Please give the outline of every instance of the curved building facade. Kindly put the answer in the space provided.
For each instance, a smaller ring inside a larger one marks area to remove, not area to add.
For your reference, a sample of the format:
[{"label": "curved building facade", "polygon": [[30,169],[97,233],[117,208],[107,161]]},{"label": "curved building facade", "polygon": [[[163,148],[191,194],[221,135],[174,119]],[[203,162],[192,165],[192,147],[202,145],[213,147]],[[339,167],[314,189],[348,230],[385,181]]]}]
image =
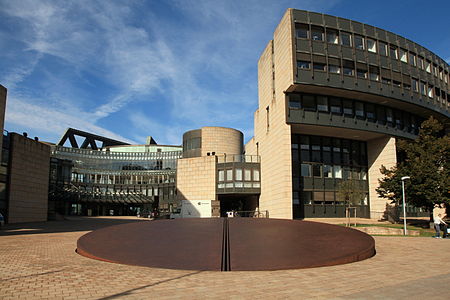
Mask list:
[{"label": "curved building facade", "polygon": [[203,128],[189,131],[183,134],[183,158],[206,156],[209,155],[239,155],[243,153],[243,133],[236,129],[223,127],[201,127]]},{"label": "curved building facade", "polygon": [[345,215],[344,201],[339,197],[338,186],[343,180],[352,180],[365,195],[356,207],[357,216],[379,218],[385,213],[387,202],[377,197],[376,188],[381,174],[379,170],[381,166],[392,167],[396,162],[396,138],[415,139],[422,121],[432,116],[450,128],[449,97],[449,65],[435,54],[410,40],[382,29],[355,21],[328,15],[292,9],[288,9],[274,32],[274,36],[262,54],[258,63],[259,108],[255,113],[255,136],[246,144],[246,154],[260,154],[262,179],[261,185],[260,208],[270,210],[271,216],[284,218],[327,217],[340,217]]},{"label": "curved building facade", "polygon": [[[165,214],[176,208],[176,188],[175,184],[177,161],[182,155],[181,147],[166,147],[166,150],[179,150],[177,151],[161,151],[149,152],[145,144],[135,146],[119,146],[129,148],[121,148],[122,152],[72,148],[60,146],[53,146],[51,156],[49,203],[51,209],[60,214],[107,215],[111,214],[120,215],[134,215],[144,210],[149,211],[158,211]],[[131,149],[133,152],[124,152]]]}]

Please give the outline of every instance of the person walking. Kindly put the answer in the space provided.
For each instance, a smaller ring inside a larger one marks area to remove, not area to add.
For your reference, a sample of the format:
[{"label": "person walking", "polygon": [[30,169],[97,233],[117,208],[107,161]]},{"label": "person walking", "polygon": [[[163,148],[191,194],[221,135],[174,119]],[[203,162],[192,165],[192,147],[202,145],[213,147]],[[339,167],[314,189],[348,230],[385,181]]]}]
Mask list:
[{"label": "person walking", "polygon": [[[434,224],[436,232],[436,234],[435,238],[441,238],[440,233],[440,228],[441,224],[444,224],[446,228],[446,226],[447,224],[443,221],[441,217],[443,215],[439,214],[438,215],[434,217]],[[444,236],[445,238],[447,234],[447,233],[445,231]]]},{"label": "person walking", "polygon": [[[448,223],[447,225],[444,221],[444,224],[440,228],[443,232],[443,238],[448,238]],[[446,219],[447,216],[444,212],[444,216],[443,214],[442,219]]]}]

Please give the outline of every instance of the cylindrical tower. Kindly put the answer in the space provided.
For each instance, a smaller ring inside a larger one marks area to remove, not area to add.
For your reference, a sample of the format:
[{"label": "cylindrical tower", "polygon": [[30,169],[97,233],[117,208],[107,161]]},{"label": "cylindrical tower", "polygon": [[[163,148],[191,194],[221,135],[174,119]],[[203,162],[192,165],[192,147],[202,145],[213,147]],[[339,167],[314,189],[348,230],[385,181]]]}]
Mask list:
[{"label": "cylindrical tower", "polygon": [[243,133],[235,129],[222,127],[203,127],[200,129],[192,130],[183,134],[183,158],[206,156],[209,155],[239,155],[243,153]]}]

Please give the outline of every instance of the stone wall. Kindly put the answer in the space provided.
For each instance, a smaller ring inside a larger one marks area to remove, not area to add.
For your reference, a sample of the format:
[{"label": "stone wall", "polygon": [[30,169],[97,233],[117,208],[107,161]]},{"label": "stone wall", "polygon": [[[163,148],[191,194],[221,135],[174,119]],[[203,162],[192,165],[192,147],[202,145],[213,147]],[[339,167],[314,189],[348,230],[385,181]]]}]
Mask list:
[{"label": "stone wall", "polygon": [[10,152],[9,175],[9,186],[8,223],[47,221],[48,199],[49,169],[50,165],[50,147],[44,144],[15,133],[10,133]]},{"label": "stone wall", "polygon": [[239,155],[243,153],[243,134],[239,131],[235,129],[230,128],[218,127],[201,127],[201,136],[202,140],[201,145],[201,156],[206,156],[208,152],[210,153],[215,152],[216,155],[220,155],[224,154],[231,155]]},{"label": "stone wall", "polygon": [[187,158],[179,159],[177,163],[177,201],[186,200],[216,200],[216,156],[204,156],[206,157]]},{"label": "stone wall", "polygon": [[379,186],[379,181],[383,176],[380,171],[382,165],[388,168],[395,166],[396,162],[396,149],[395,138],[389,137],[384,137],[376,139],[367,142],[368,168],[369,191],[370,207],[370,218],[375,219],[381,219],[386,211],[386,205],[390,204],[389,200],[379,197],[375,189]]},{"label": "stone wall", "polygon": [[[292,84],[294,79],[293,54],[293,25],[291,10],[288,10],[275,31],[273,40],[269,43],[258,61],[258,77],[259,107],[255,114],[255,137],[251,143],[258,143],[258,151],[261,158],[261,194],[258,207],[262,210],[269,210],[270,217],[292,219],[292,182],[291,159],[291,133],[290,126],[286,124],[286,103],[284,91]],[[249,154],[255,154],[256,147],[248,145]]]}]

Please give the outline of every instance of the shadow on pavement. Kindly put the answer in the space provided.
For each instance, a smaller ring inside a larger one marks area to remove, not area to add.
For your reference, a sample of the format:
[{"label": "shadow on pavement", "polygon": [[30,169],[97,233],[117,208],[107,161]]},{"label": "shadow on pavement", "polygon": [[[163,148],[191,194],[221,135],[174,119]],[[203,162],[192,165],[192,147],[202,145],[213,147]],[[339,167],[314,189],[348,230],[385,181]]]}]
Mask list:
[{"label": "shadow on pavement", "polygon": [[7,224],[0,229],[0,236],[20,235],[29,234],[56,233],[67,232],[90,231],[109,226],[135,222],[148,222],[148,219],[143,219],[124,217],[126,218],[116,217],[70,217],[64,220],[58,221],[37,222],[25,223]]},{"label": "shadow on pavement", "polygon": [[150,284],[135,288],[119,293],[99,299],[100,300],[107,300],[112,299],[119,298],[130,295],[134,292],[140,290],[150,287],[176,280],[195,275],[200,273],[204,271],[197,271],[195,272],[194,272],[183,275],[168,279],[160,281]]}]

